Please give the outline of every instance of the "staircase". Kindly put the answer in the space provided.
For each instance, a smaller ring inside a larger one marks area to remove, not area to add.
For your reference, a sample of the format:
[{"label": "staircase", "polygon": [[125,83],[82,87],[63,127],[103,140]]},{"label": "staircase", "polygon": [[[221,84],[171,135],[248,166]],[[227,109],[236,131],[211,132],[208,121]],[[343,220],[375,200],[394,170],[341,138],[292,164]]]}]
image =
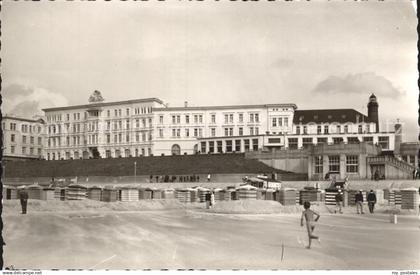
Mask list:
[{"label": "staircase", "polygon": [[388,155],[385,155],[381,156],[368,157],[366,162],[370,165],[379,165],[383,164],[392,166],[403,172],[408,173],[412,176],[413,171],[415,168],[414,166],[402,160],[400,160],[393,156]]}]

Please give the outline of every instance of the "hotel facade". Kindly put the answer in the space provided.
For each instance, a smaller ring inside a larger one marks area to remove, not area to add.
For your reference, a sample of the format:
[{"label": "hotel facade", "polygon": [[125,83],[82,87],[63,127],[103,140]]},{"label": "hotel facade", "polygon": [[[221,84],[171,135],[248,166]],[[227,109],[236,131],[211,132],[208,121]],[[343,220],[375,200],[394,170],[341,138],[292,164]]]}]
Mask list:
[{"label": "hotel facade", "polygon": [[50,108],[44,109],[46,121],[46,135],[47,135],[44,153],[45,159],[50,160],[89,158],[112,158],[136,156],[149,156],[153,154],[153,108],[161,107],[163,103],[160,99],[153,98],[142,99],[113,102],[106,102],[94,101],[89,104],[56,108]]},{"label": "hotel facade", "polygon": [[395,131],[381,132],[379,128],[377,98],[371,94],[368,103],[368,116],[352,109],[299,110],[293,103],[281,104],[220,106],[189,106],[186,102],[183,107],[167,107],[160,99],[154,98],[112,102],[104,102],[100,99],[92,100],[89,104],[45,109],[45,143],[43,153],[46,160],[90,158],[108,158],[136,156],[223,153],[307,148],[311,145],[322,144],[350,144],[364,142],[380,145],[383,150],[395,150]]}]

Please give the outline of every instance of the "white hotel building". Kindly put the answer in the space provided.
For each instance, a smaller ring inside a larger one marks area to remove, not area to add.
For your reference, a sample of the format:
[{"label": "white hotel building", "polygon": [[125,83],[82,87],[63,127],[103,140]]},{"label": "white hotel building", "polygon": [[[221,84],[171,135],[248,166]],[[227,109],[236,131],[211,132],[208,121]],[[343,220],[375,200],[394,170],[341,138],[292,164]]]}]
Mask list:
[{"label": "white hotel building", "polygon": [[153,144],[153,108],[161,107],[163,103],[160,99],[153,98],[142,99],[113,102],[92,102],[91,104],[44,109],[46,120],[46,132],[47,136],[44,153],[45,159],[50,160],[107,157],[152,156]]},{"label": "white hotel building", "polygon": [[91,104],[44,109],[46,120],[46,140],[44,150],[44,159],[53,160],[64,159],[121,157],[205,153],[226,153],[289,148],[296,149],[319,143],[356,143],[364,141],[381,145],[383,149],[394,150],[395,132],[379,132],[378,105],[373,94],[369,99],[367,117],[354,109],[314,110],[298,110],[295,104],[238,105],[234,106],[201,106],[167,107],[157,98],[142,99],[114,102],[105,102],[94,100]]}]

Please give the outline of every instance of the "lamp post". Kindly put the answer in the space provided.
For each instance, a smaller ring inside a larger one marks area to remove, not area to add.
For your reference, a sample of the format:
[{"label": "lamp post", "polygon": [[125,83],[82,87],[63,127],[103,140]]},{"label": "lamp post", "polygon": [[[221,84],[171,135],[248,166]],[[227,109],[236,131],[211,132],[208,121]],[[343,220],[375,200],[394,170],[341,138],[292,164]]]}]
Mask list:
[{"label": "lamp post", "polygon": [[[5,182],[6,176],[6,166],[5,161],[3,164],[3,161],[0,161],[1,165],[2,165],[3,171],[2,175],[3,183]],[[6,147],[2,147],[2,149],[3,155],[6,150]]]},{"label": "lamp post", "polygon": [[134,165],[134,181],[136,184],[136,164],[137,164],[135,160]]}]

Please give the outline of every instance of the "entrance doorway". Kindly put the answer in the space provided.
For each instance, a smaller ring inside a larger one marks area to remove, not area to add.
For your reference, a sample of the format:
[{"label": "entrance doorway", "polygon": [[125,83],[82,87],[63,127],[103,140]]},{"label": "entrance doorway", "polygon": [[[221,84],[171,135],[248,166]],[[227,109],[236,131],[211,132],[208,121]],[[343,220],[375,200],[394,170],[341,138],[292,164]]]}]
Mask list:
[{"label": "entrance doorway", "polygon": [[171,154],[174,155],[180,155],[181,153],[181,149],[179,145],[178,144],[174,144],[171,149]]},{"label": "entrance doorway", "polygon": [[370,166],[371,168],[371,178],[372,180],[376,180],[385,179],[385,165],[383,164],[375,164]]}]

